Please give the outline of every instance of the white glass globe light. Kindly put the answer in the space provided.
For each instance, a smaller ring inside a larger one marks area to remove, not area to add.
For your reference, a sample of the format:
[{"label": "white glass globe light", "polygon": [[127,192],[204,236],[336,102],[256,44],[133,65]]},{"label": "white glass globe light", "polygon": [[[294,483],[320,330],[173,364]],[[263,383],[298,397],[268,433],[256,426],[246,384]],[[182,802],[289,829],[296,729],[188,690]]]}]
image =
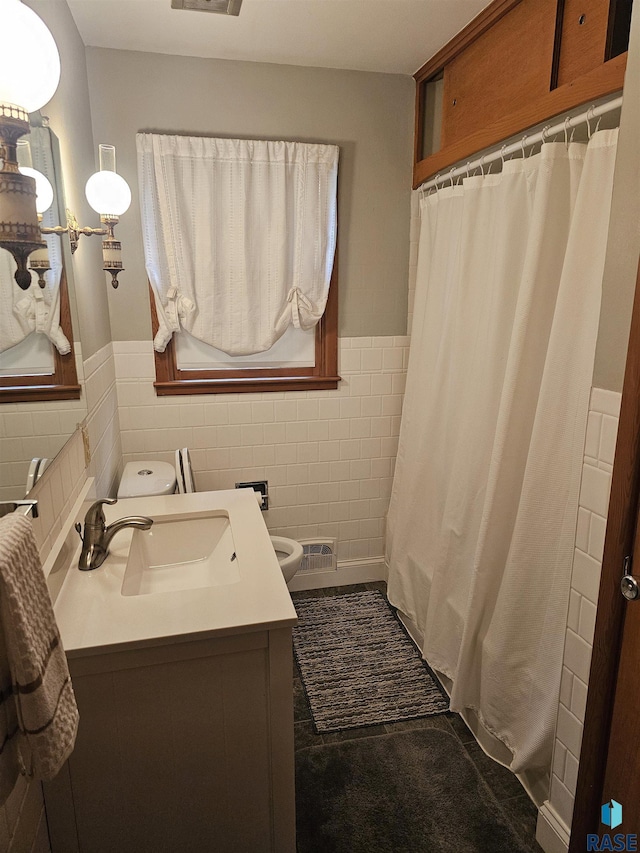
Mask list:
[{"label": "white glass globe light", "polygon": [[108,170],[103,170],[93,174],[86,183],[85,193],[90,206],[98,213],[102,215],[109,215],[120,216],[128,210],[131,202],[131,192],[126,180],[115,172]]},{"label": "white glass globe light", "polygon": [[60,57],[52,34],[38,15],[18,0],[0,0],[0,103],[15,104],[30,113],[41,108],[51,100],[57,88],[60,77]]},{"label": "white glass globe light", "polygon": [[30,176],[34,178],[36,183],[36,209],[38,214],[41,214],[48,210],[53,201],[54,195],[53,187],[47,177],[42,173],[30,167],[24,167],[20,166],[19,170],[22,174]]}]

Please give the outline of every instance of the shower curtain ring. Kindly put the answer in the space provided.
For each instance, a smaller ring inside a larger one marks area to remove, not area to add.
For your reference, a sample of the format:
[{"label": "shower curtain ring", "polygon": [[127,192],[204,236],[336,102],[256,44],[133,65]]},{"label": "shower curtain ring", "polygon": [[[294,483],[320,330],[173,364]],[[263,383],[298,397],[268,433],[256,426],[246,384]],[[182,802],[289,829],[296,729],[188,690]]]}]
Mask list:
[{"label": "shower curtain ring", "polygon": [[455,167],[452,167],[449,173],[449,175],[450,185],[452,189],[454,186],[454,181],[453,174],[455,171]]},{"label": "shower curtain ring", "polygon": [[551,124],[550,126],[549,124],[544,126],[541,133],[542,138],[542,142],[543,146],[546,143],[547,139],[547,135],[551,128]]},{"label": "shower curtain ring", "polygon": [[596,106],[592,104],[587,111],[586,117],[586,121],[588,132],[588,137],[590,140],[592,135],[591,126],[591,119],[593,118],[593,114]]},{"label": "shower curtain ring", "polygon": [[503,168],[505,164],[505,153],[507,148],[507,144],[504,144],[501,149],[500,153],[502,164]]},{"label": "shower curtain ring", "polygon": [[564,132],[565,146],[568,147],[569,143],[568,131],[570,124],[570,118],[567,116],[564,121]]},{"label": "shower curtain ring", "polygon": [[524,134],[521,140],[521,147],[523,159],[526,157],[525,149],[527,137],[527,134]]}]

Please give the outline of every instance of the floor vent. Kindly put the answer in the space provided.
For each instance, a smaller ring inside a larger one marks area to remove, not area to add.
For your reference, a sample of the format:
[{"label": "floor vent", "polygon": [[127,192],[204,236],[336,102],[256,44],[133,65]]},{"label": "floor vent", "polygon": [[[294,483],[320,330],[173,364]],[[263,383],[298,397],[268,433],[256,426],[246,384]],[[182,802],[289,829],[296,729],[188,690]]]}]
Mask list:
[{"label": "floor vent", "polygon": [[299,571],[303,573],[308,573],[332,571],[337,571],[336,544],[336,539],[322,539],[320,540],[299,540],[303,547],[303,557]]}]

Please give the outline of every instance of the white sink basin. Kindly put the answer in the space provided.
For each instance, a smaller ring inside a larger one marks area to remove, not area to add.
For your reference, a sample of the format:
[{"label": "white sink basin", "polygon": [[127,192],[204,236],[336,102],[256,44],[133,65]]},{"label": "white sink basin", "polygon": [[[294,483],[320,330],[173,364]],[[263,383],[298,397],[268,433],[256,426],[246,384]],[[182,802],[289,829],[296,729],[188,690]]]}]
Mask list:
[{"label": "white sink basin", "polygon": [[215,511],[196,517],[172,516],[155,516],[153,526],[148,530],[134,530],[121,591],[124,596],[143,595],[229,585],[240,581],[239,565],[228,513],[221,511]]}]

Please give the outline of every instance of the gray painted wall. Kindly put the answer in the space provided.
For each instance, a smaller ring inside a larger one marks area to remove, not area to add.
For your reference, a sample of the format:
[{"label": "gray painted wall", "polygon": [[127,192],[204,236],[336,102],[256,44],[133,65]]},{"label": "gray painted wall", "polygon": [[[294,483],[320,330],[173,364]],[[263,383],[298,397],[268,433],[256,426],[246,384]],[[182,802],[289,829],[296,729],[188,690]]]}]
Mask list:
[{"label": "gray painted wall", "polygon": [[[84,192],[85,181],[96,169],[97,151],[94,147],[91,120],[88,82],[84,46],[65,0],[28,0],[27,4],[44,20],[55,38],[61,58],[61,80],[54,98],[41,111],[50,118],[51,128],[59,139],[66,203],[82,226],[100,227],[99,216],[89,207]],[[79,328],[74,328],[74,336],[82,341],[83,357],[86,359],[109,342],[111,337],[105,275],[102,270],[101,240],[97,237],[82,237],[73,259],[71,274]]]},{"label": "gray painted wall", "polygon": [[608,243],[603,282],[603,291],[599,332],[593,382],[594,386],[616,391],[622,390],[630,323],[640,248],[640,3],[634,5],[617,155]]},{"label": "gray painted wall", "polygon": [[340,146],[339,186],[340,334],[347,336],[401,335],[406,333],[413,114],[413,80],[406,76],[182,57],[95,48],[86,49],[95,142],[116,144],[118,170],[131,185],[135,200],[115,232],[123,244],[124,271],[119,289],[109,294],[113,340],[147,340],[151,334],[138,201],[135,138],[137,131],[334,143]]}]

